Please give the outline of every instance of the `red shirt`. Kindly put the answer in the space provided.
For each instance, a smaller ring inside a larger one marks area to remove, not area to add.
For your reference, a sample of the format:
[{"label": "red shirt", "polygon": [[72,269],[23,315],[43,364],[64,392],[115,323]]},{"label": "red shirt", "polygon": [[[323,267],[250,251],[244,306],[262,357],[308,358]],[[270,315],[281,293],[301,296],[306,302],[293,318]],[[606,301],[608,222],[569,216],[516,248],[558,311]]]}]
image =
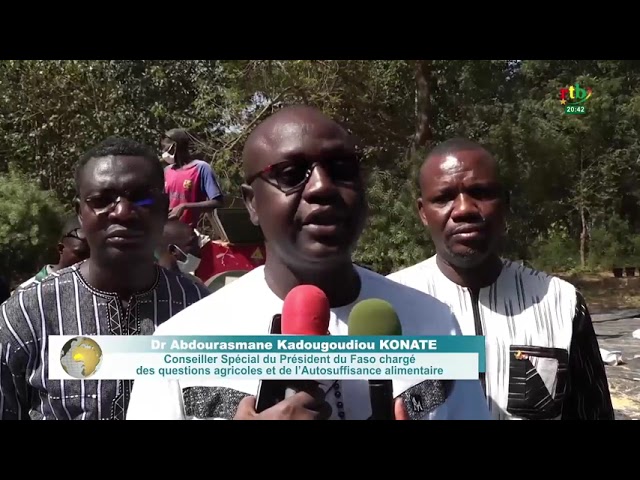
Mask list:
[{"label": "red shirt", "polygon": [[[194,160],[180,168],[175,165],[170,165],[165,168],[165,191],[169,196],[170,201],[169,208],[174,208],[182,204],[200,202],[223,197],[216,178],[209,164],[201,160]],[[180,218],[180,221],[189,224],[192,228],[196,228],[199,220],[199,215],[192,211],[187,209]]]}]

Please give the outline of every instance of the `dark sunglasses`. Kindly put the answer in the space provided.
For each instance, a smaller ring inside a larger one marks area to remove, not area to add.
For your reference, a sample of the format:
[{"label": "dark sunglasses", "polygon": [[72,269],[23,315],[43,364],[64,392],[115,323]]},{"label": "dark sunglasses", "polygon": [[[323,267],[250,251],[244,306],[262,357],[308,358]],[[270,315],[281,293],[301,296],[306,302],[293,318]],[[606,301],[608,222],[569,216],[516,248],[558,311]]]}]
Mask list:
[{"label": "dark sunglasses", "polygon": [[316,165],[320,165],[334,183],[351,184],[359,180],[361,171],[361,157],[357,155],[347,155],[347,156],[316,161],[311,161],[304,159],[293,159],[269,165],[258,172],[246,178],[246,184],[251,185],[256,179],[260,178],[286,194],[295,192],[303,188],[309,179]]},{"label": "dark sunglasses", "polygon": [[160,190],[155,189],[143,191],[124,192],[124,194],[108,193],[103,193],[87,197],[84,201],[96,214],[101,214],[113,211],[119,202],[125,199],[135,208],[151,207],[156,204],[159,195],[163,194]]}]

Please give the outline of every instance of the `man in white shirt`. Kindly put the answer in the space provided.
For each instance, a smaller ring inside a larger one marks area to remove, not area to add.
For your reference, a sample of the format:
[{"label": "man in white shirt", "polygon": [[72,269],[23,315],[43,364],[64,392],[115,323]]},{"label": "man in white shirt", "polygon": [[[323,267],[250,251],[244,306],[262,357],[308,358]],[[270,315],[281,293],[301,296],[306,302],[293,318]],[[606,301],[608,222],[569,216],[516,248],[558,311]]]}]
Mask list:
[{"label": "man in white shirt", "polygon": [[[348,335],[347,320],[352,307],[363,298],[379,298],[389,301],[396,308],[405,335],[460,335],[450,309],[435,299],[418,291],[398,284],[352,263],[351,254],[364,227],[367,209],[359,159],[352,139],[344,129],[319,111],[309,107],[290,107],[278,111],[257,127],[248,139],[243,152],[245,183],[243,193],[253,223],[262,228],[266,242],[266,263],[176,316],[156,331],[156,335],[267,335],[274,315],[282,312],[283,300],[291,289],[302,284],[314,284],[326,293],[331,305],[330,335]],[[371,414],[367,380],[332,381],[321,382],[320,391],[301,392],[260,413],[254,410],[259,381],[220,378],[185,380],[136,379],[127,419],[367,419]],[[442,381],[393,381],[397,419],[489,419],[479,380],[443,382]]]},{"label": "man in white shirt", "polygon": [[451,306],[464,335],[486,335],[486,378],[482,378],[493,419],[613,419],[614,415],[604,366],[586,302],[574,286],[558,278],[499,257],[499,246],[505,232],[505,215],[509,198],[499,179],[498,165],[490,153],[478,144],[464,139],[452,139],[438,146],[428,155],[422,166],[419,177],[421,193],[418,203],[420,218],[429,231],[436,248],[436,255],[418,264],[389,275],[391,279],[434,296]]}]

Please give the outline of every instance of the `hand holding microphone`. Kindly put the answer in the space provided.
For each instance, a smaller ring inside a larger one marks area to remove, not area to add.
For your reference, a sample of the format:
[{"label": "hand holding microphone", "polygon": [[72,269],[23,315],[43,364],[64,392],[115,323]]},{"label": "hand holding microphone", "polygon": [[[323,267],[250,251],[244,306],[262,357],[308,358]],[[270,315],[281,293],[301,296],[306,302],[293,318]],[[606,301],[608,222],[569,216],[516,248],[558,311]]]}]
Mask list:
[{"label": "hand holding microphone", "polygon": [[394,405],[394,412],[395,420],[410,420],[408,412],[402,398],[396,398]]},{"label": "hand holding microphone", "polygon": [[[331,408],[324,400],[325,394],[316,381],[290,380],[262,380],[259,386],[257,398],[249,397],[241,401],[236,417],[246,419],[299,419],[316,420],[330,418]],[[330,307],[328,299],[322,290],[312,285],[301,285],[291,290],[285,298],[281,317],[273,322],[270,330],[270,334],[327,336],[330,316]]]},{"label": "hand holding microphone", "polygon": [[324,401],[325,393],[316,382],[308,382],[304,386],[301,381],[299,387],[304,389],[292,394],[283,400],[259,413],[255,410],[256,402],[256,397],[251,396],[243,399],[238,406],[234,420],[326,420],[331,416],[332,410],[330,406]]}]

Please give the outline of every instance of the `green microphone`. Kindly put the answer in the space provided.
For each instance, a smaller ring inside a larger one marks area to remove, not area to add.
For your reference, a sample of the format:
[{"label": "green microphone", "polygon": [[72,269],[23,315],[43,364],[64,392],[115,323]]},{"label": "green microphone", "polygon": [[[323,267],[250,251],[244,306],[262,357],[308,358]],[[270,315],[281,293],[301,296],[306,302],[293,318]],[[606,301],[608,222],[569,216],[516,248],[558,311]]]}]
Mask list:
[{"label": "green microphone", "polygon": [[[379,299],[367,299],[361,301],[354,306],[348,318],[348,335],[353,336],[375,336],[402,335],[402,328],[398,316],[393,307],[389,302]],[[369,386],[372,414],[369,420],[395,420],[394,409],[393,385],[391,380],[370,379]]]}]

